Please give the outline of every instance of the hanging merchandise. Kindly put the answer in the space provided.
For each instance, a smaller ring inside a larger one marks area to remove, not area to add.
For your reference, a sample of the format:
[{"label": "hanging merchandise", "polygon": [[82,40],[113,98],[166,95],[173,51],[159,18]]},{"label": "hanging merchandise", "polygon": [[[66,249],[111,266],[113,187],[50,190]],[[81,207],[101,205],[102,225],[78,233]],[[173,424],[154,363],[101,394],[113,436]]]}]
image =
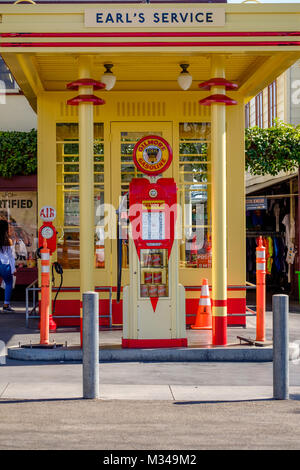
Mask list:
[{"label": "hanging merchandise", "polygon": [[282,223],[285,227],[285,243],[287,247],[288,245],[291,237],[290,236],[290,216],[291,215],[287,214],[283,217],[282,222]]},{"label": "hanging merchandise", "polygon": [[271,274],[273,262],[273,242],[271,237],[270,236],[263,239],[263,243],[266,248],[266,274]]},{"label": "hanging merchandise", "polygon": [[293,218],[291,220],[289,214],[286,214],[283,219],[282,223],[285,227],[285,241],[287,248],[286,262],[288,263],[288,282],[291,282],[291,266],[294,262],[295,256],[295,249],[294,244],[292,241],[295,237],[295,222]]},{"label": "hanging merchandise", "polygon": [[276,232],[279,232],[280,231],[279,224],[280,208],[279,204],[277,202],[274,207],[274,212],[276,220]]},{"label": "hanging merchandise", "polygon": [[287,256],[286,258],[286,262],[290,265],[294,263],[295,255],[296,252],[295,249],[294,243],[290,242],[288,246]]},{"label": "hanging merchandise", "polygon": [[287,289],[290,282],[291,274],[291,267],[294,261],[295,251],[292,241],[291,235],[292,233],[294,238],[295,226],[293,220],[291,223],[289,199],[277,198],[274,194],[274,198],[268,200],[268,208],[265,210],[251,210],[247,211],[247,236],[246,241],[247,265],[247,280],[251,282],[255,283],[255,252],[259,237],[263,236],[263,244],[266,249],[266,276],[267,286],[275,291]]}]

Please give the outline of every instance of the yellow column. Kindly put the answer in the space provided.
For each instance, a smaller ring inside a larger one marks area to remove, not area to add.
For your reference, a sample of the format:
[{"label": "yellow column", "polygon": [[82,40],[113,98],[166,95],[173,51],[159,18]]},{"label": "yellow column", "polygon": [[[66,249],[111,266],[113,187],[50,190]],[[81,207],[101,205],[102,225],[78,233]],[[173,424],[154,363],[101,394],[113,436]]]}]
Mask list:
[{"label": "yellow column", "polygon": [[[212,305],[213,345],[227,345],[227,263],[226,224],[226,107],[224,103],[211,104],[212,153],[212,229]],[[225,78],[224,56],[213,56],[211,66],[211,78]],[[225,94],[225,87],[211,87],[211,94]]]},{"label": "yellow column", "polygon": [[[79,104],[79,169],[80,173],[79,177],[80,185],[80,189],[79,193],[80,197],[80,281],[81,301],[83,292],[94,290],[94,159],[93,144],[94,140],[93,121],[93,103],[89,102],[83,102]],[[92,72],[92,60],[90,56],[81,56],[79,59],[79,79],[86,78],[91,78]],[[88,94],[93,94],[93,87],[81,86],[79,89],[79,95]]]}]

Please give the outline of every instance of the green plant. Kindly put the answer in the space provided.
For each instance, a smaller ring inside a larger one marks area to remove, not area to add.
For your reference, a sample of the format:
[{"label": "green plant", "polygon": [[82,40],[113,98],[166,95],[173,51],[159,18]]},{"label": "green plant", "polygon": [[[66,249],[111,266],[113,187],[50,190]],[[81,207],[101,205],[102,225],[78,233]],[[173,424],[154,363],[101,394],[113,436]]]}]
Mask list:
[{"label": "green plant", "polygon": [[29,132],[9,131],[0,131],[0,176],[7,178],[11,178],[17,175],[29,175],[37,173],[37,131],[33,129]]},{"label": "green plant", "polygon": [[267,128],[260,128],[256,126],[246,129],[245,134],[246,168],[252,175],[276,175],[281,171],[287,172],[290,171],[296,171],[300,163],[300,126],[295,127],[291,125],[286,124],[279,120],[275,120],[274,126]]}]

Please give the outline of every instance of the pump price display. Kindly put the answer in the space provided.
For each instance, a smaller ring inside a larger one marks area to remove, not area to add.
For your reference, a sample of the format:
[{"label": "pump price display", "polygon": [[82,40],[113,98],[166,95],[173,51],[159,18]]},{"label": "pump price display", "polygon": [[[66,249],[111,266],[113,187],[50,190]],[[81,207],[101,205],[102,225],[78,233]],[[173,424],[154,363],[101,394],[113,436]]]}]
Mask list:
[{"label": "pump price display", "polygon": [[142,240],[165,240],[165,213],[160,211],[158,212],[142,212]]}]

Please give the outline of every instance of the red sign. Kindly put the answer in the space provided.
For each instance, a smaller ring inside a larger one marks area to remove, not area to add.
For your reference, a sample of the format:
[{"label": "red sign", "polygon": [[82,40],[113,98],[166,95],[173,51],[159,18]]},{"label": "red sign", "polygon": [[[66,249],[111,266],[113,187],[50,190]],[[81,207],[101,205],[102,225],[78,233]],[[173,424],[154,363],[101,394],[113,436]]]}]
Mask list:
[{"label": "red sign", "polygon": [[152,176],[154,176],[162,173],[168,169],[172,161],[172,150],[170,146],[166,140],[159,136],[153,135],[143,137],[137,142],[133,150],[133,160],[137,169],[146,174]]},{"label": "red sign", "polygon": [[39,215],[42,220],[45,221],[49,222],[54,220],[56,216],[56,212],[54,208],[50,206],[43,206],[40,211]]}]

